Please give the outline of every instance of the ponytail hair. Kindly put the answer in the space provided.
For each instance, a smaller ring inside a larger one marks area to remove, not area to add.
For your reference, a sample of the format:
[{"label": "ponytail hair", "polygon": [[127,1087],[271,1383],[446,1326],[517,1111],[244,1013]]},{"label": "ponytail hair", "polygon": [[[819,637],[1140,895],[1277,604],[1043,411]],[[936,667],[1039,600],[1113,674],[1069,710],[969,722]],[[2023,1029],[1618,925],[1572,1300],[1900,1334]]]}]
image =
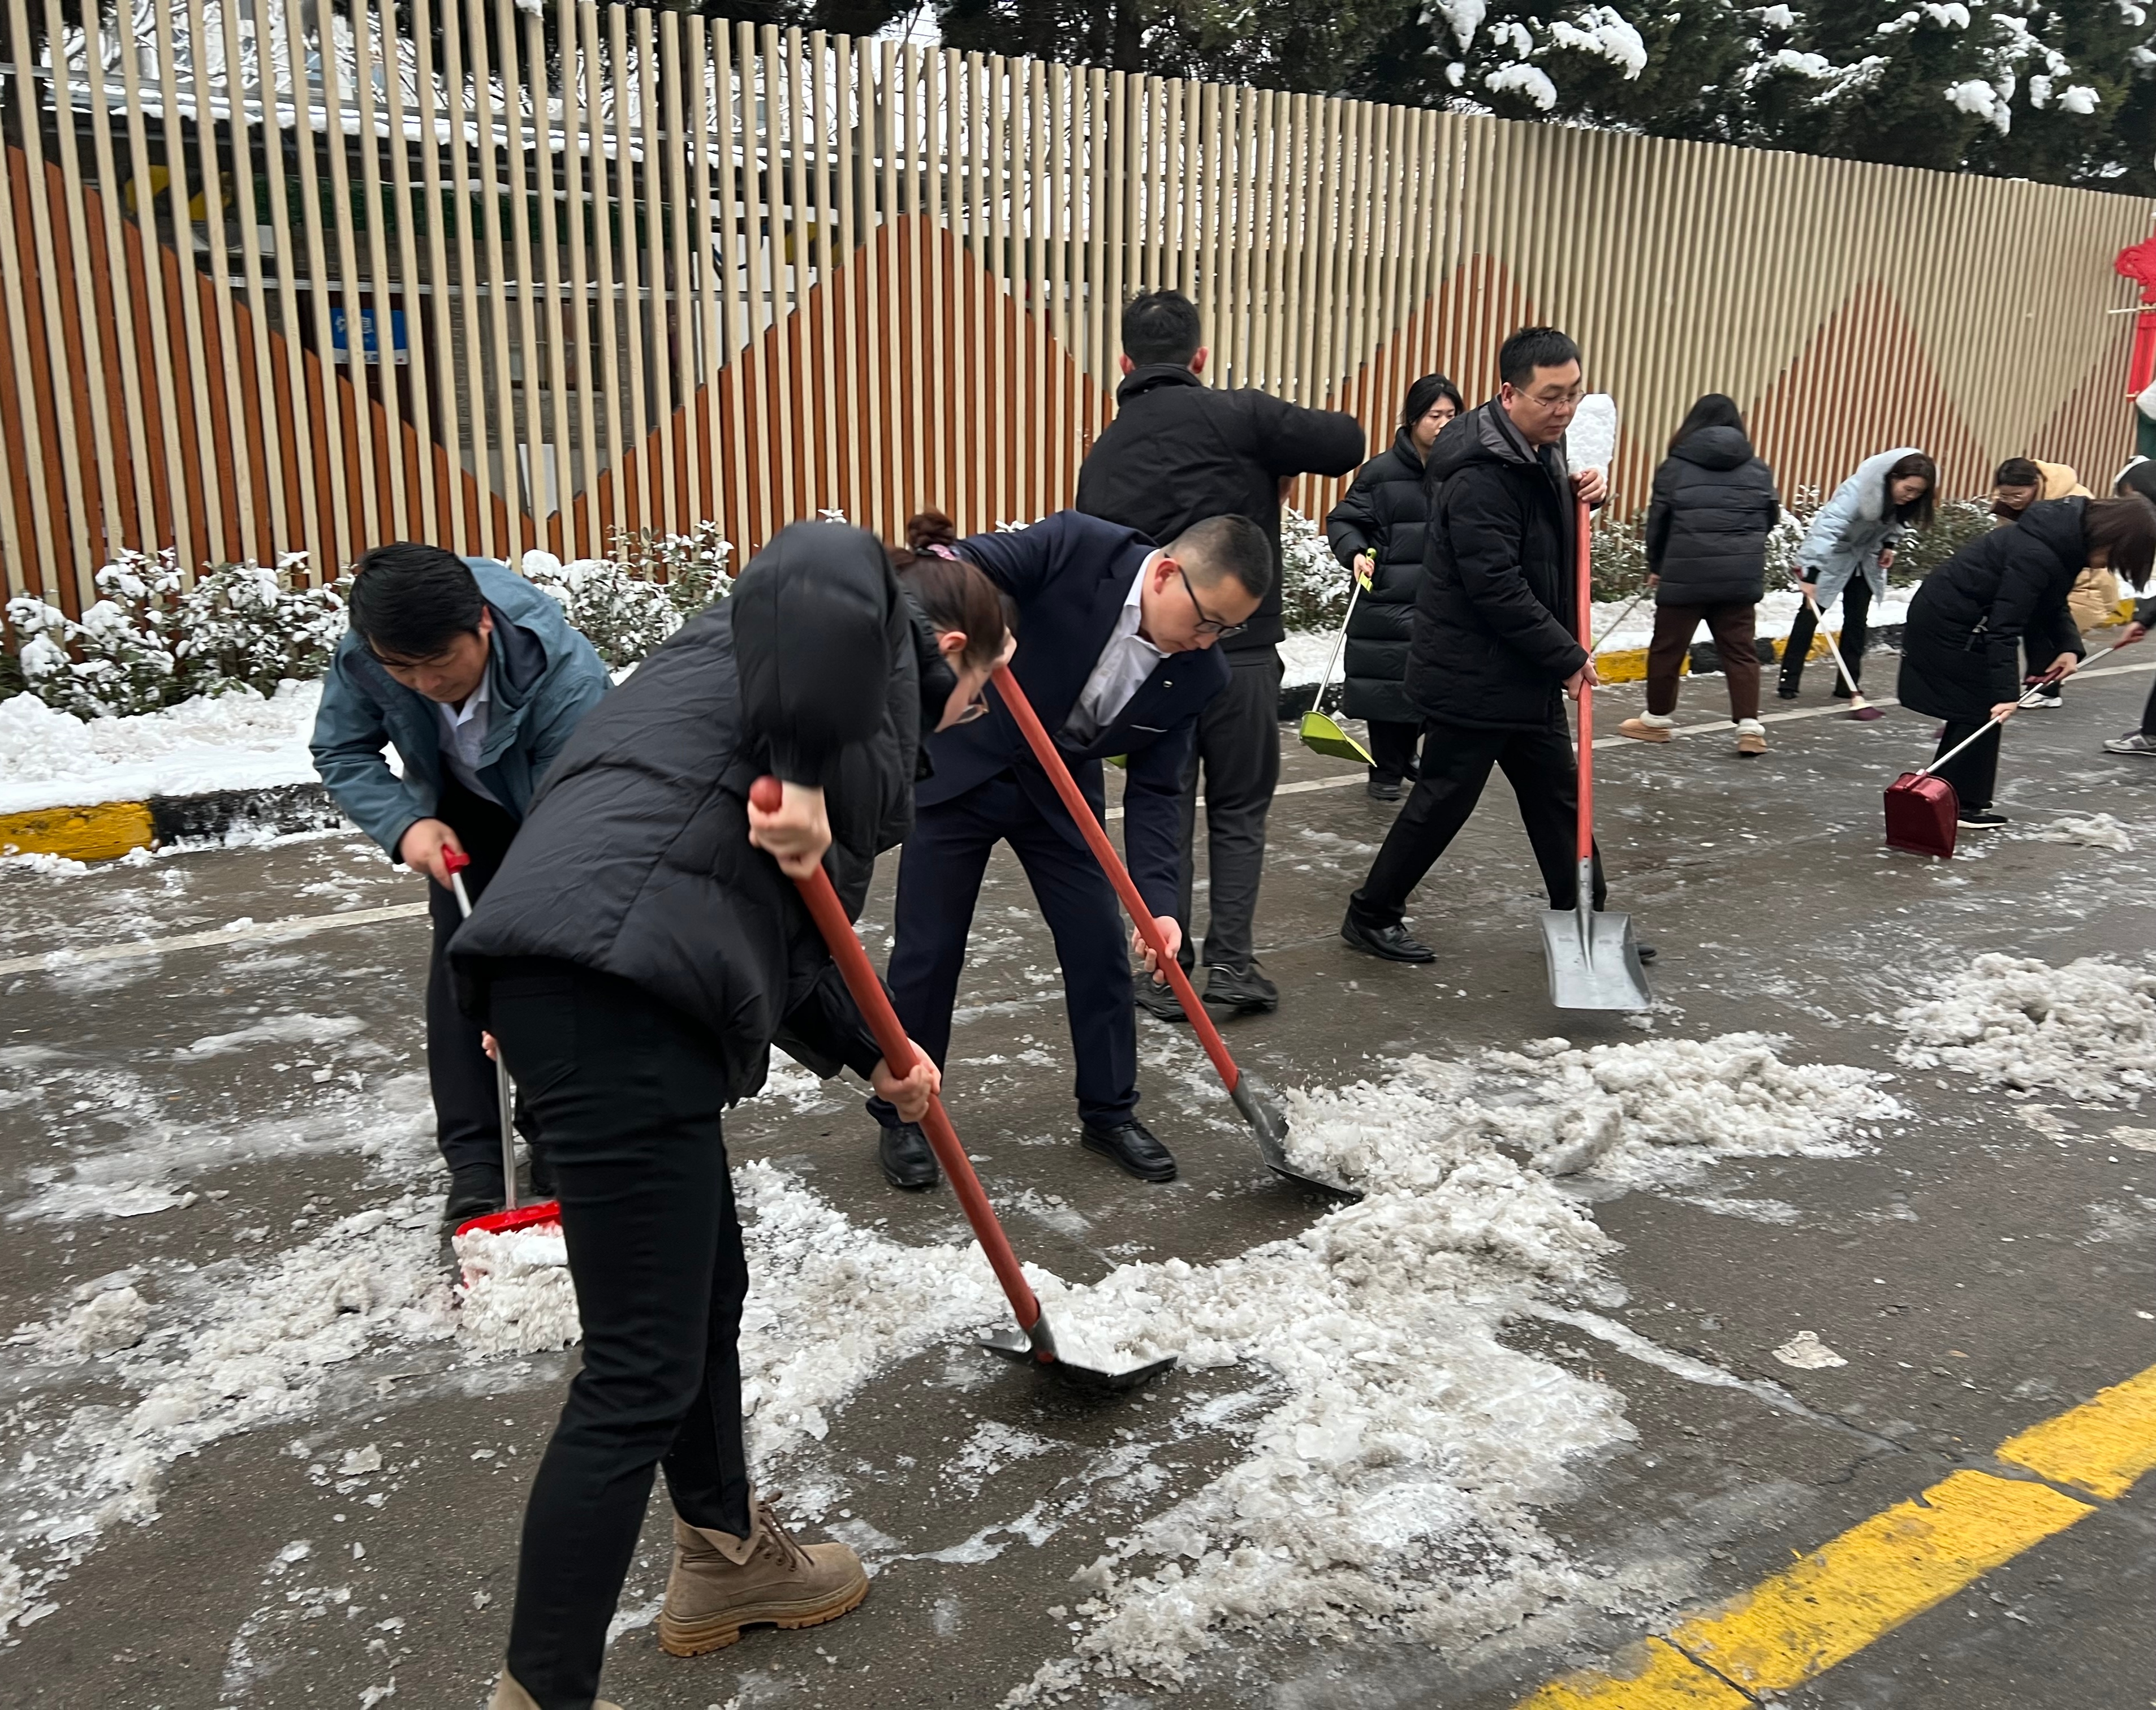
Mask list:
[{"label": "ponytail hair", "polygon": [[1001,656],[1012,624],[1008,602],[983,571],[957,554],[956,526],[947,515],[930,509],[910,518],[906,525],[906,546],[891,549],[888,554],[901,586],[936,631],[963,632],[968,641],[959,657],[964,666],[978,668],[991,666]]}]

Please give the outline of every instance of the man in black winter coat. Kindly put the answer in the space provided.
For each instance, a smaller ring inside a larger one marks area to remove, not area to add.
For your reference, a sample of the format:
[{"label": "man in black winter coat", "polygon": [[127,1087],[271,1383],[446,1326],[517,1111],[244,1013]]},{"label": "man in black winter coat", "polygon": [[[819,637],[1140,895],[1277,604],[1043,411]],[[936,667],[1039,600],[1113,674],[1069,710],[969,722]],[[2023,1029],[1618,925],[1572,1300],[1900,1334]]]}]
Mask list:
[{"label": "man in black winter coat", "polygon": [[[1435,954],[1409,934],[1402,922],[1408,898],[1472,813],[1495,763],[1512,783],[1553,909],[1575,906],[1577,775],[1562,699],[1596,681],[1588,648],[1573,630],[1577,499],[1599,504],[1605,487],[1599,470],[1568,473],[1561,443],[1584,392],[1579,351],[1571,338],[1552,328],[1517,331],[1502,346],[1498,397],[1454,421],[1439,436],[1426,462],[1432,500],[1408,681],[1409,694],[1426,721],[1420,775],[1363,886],[1352,898],[1340,934],[1351,946],[1391,961],[1430,962]],[[1604,899],[1599,851],[1594,867],[1595,907]]]},{"label": "man in black winter coat", "polygon": [[[1281,618],[1281,504],[1286,481],[1301,474],[1346,474],[1363,459],[1365,436],[1353,416],[1294,406],[1253,389],[1214,390],[1201,379],[1208,356],[1195,305],[1178,292],[1162,291],[1133,299],[1122,316],[1122,370],[1116,417],[1095,443],[1082,466],[1073,507],[1166,543],[1206,517],[1235,514],[1258,524],[1272,544],[1271,589],[1248,627],[1220,644],[1232,667],[1230,685],[1205,711],[1183,776],[1178,920],[1185,930],[1179,960],[1193,966],[1193,850],[1199,771],[1204,767],[1208,822],[1210,924],[1203,946],[1209,999],[1253,1011],[1276,1008],[1278,991],[1254,961],[1254,920],[1265,853],[1266,814],[1278,781]],[[1183,1019],[1172,991],[1141,975],[1134,984],[1138,1001],[1161,1019]]]}]

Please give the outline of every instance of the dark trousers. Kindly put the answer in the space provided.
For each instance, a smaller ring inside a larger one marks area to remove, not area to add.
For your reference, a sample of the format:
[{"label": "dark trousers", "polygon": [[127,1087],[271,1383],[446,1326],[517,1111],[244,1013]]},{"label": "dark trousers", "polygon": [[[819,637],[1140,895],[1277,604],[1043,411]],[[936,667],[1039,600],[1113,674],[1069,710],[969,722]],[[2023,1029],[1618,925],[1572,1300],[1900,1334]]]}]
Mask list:
[{"label": "dark trousers", "polygon": [[[1936,775],[1946,780],[1953,788],[1960,806],[1970,809],[1989,808],[1994,800],[2000,747],[2001,727],[1994,727],[1958,756],[1937,769]],[[1935,750],[1935,756],[1949,751],[1982,727],[1985,719],[1948,720]]]},{"label": "dark trousers", "polygon": [[[1842,617],[1838,646],[1851,679],[1861,683],[1871,591],[1866,579],[1861,574],[1853,576],[1840,594]],[[1781,686],[1792,689],[1798,685],[1817,627],[1810,608],[1799,608],[1785,644],[1780,667]],[[1835,693],[1845,697],[1848,691],[1837,675]]]},{"label": "dark trousers", "polygon": [[2156,741],[2156,686],[2152,686],[2151,691],[2145,703],[2140,724],[2141,732],[2153,741]]},{"label": "dark trousers", "polygon": [[1374,763],[1370,774],[1374,781],[1395,783],[1415,775],[1415,753],[1422,727],[1419,724],[1373,719],[1366,721],[1367,745]]},{"label": "dark trousers", "polygon": [[627,981],[570,965],[521,963],[490,982],[486,1009],[507,1062],[547,1134],[583,1331],[582,1362],[527,1497],[507,1660],[510,1671],[545,1710],[588,1710],[598,1687],[608,1631],[640,1531],[655,1467],[663,1462],[674,1509],[691,1525],[746,1537],[750,1530],[750,1486],[743,1442],[737,1336],[748,1278],[721,1128],[724,1083],[716,1043],[689,1021]]},{"label": "dark trousers", "polygon": [[[1577,755],[1570,739],[1561,725],[1532,732],[1487,730],[1431,721],[1425,725],[1419,779],[1393,825],[1367,878],[1350,900],[1350,912],[1360,923],[1373,927],[1399,924],[1409,896],[1473,813],[1494,765],[1502,770],[1514,792],[1553,909],[1570,909],[1577,902]],[[1598,847],[1594,852],[1594,907],[1603,907],[1606,890]]]},{"label": "dark trousers", "polygon": [[[886,977],[896,1011],[909,1036],[941,1066],[947,1056],[960,973],[963,968],[971,921],[987,862],[997,842],[1008,842],[1020,863],[1055,944],[1076,1067],[1075,1089],[1082,1121],[1110,1127],[1130,1121],[1137,1102],[1135,1021],[1127,941],[1117,897],[1091,852],[1048,816],[1064,814],[1062,805],[1040,806],[1007,771],[952,801],[921,807],[901,856],[893,946]],[[880,1099],[868,1108],[886,1127],[897,1124],[896,1112]]]},{"label": "dark trousers", "polygon": [[[495,1070],[481,1046],[481,1027],[459,1008],[444,949],[463,919],[454,891],[429,882],[429,898],[432,942],[425,996],[428,1074],[437,1124],[439,1149],[452,1170],[472,1166],[500,1169],[500,1113]],[[475,905],[505,857],[519,824],[507,811],[446,778],[436,815],[454,830],[473,862],[462,876]]]},{"label": "dark trousers", "polygon": [[1681,668],[1693,635],[1701,622],[1707,623],[1726,678],[1732,721],[1756,718],[1759,712],[1760,674],[1754,637],[1755,607],[1750,603],[1657,605],[1647,667],[1646,707],[1650,713],[1667,716],[1676,706]]},{"label": "dark trousers", "polygon": [[1283,668],[1276,648],[1231,655],[1231,683],[1201,714],[1194,747],[1183,780],[1180,881],[1177,914],[1185,938],[1178,958],[1188,969],[1197,960],[1194,919],[1194,837],[1199,773],[1203,770],[1207,822],[1209,919],[1202,950],[1204,965],[1246,970],[1254,960],[1255,916],[1262,877],[1269,806],[1278,784],[1281,762],[1279,701]]}]

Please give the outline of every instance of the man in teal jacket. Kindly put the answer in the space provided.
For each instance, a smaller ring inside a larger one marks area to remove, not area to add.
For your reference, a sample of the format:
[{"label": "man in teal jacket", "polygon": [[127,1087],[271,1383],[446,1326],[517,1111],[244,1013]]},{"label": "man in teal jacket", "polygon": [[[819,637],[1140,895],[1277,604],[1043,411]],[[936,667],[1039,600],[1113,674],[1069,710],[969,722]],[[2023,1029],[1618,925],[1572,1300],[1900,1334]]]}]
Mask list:
[{"label": "man in teal jacket", "polygon": [[[463,559],[439,547],[408,541],[378,547],[361,558],[349,602],[350,630],[339,644],[325,682],[311,745],[317,772],[337,805],[395,860],[428,874],[434,935],[426,996],[429,1072],[440,1149],[452,1175],[445,1216],[458,1222],[505,1204],[495,1080],[476,1026],[459,1011],[444,949],[461,921],[444,852],[457,849],[471,858],[465,881],[475,900],[497,868],[551,764],[610,681],[590,643],[569,626],[557,601],[493,559]],[[384,757],[391,745],[402,760],[401,778]]]}]

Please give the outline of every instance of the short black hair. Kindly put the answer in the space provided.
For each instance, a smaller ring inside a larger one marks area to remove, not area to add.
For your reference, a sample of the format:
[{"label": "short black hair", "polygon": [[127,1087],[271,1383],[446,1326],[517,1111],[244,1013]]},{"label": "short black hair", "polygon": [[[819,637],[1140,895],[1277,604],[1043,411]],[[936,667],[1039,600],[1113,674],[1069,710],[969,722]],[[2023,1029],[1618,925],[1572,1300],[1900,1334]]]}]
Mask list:
[{"label": "short black hair", "polygon": [[1244,515],[1229,514],[1206,518],[1183,529],[1166,549],[1169,555],[1189,568],[1197,583],[1210,586],[1231,576],[1250,596],[1262,601],[1271,589],[1274,575],[1273,541],[1259,525]]},{"label": "short black hair", "polygon": [[477,632],[486,607],[475,576],[465,561],[454,553],[427,543],[406,541],[386,544],[366,552],[357,561],[347,607],[349,621],[376,656],[393,661],[418,661],[439,656],[460,636]]},{"label": "short black hair", "polygon": [[1506,340],[1500,351],[1499,366],[1501,379],[1517,388],[1531,383],[1536,368],[1557,367],[1582,360],[1578,345],[1568,334],[1550,326],[1520,328]]},{"label": "short black hair", "polygon": [[2033,460],[2024,458],[2011,458],[2001,463],[1995,470],[1993,485],[1997,486],[2041,488],[2043,481],[2042,473]]},{"label": "short black hair", "polygon": [[1138,295],[1127,303],[1121,319],[1121,335],[1123,351],[1135,365],[1171,364],[1188,366],[1202,344],[1202,326],[1196,305],[1178,290],[1165,289]]}]

